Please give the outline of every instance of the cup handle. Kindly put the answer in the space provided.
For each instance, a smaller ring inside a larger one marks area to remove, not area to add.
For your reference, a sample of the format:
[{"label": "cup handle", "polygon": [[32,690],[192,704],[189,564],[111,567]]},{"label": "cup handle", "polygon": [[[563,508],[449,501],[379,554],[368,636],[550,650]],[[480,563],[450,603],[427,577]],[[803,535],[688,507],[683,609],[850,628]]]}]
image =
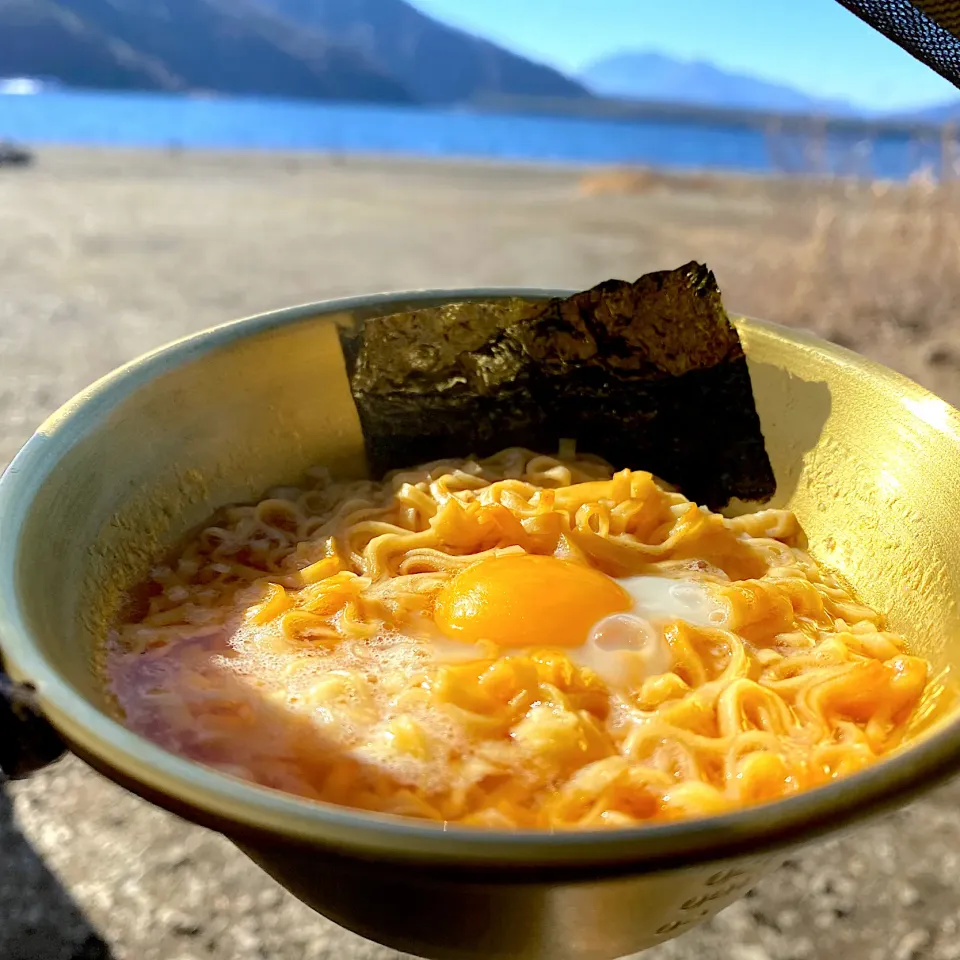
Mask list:
[{"label": "cup handle", "polygon": [[3,661],[0,656],[0,784],[9,780],[21,779],[51,764],[64,755],[66,747],[56,731],[43,715],[36,700],[32,686],[13,681],[4,670]]}]

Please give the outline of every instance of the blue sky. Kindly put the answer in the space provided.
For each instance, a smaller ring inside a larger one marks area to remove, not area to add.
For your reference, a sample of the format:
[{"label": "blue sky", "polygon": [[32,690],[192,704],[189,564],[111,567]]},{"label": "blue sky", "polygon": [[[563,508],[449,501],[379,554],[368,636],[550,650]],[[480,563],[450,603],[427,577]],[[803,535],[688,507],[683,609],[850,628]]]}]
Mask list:
[{"label": "blue sky", "polygon": [[525,55],[570,72],[606,54],[627,49],[653,50],[680,58],[709,60],[721,67],[796,86],[813,95],[850,101],[860,107],[895,110],[929,105],[960,97],[960,91],[849,13],[834,0],[413,0],[415,6],[438,18],[484,36]]}]

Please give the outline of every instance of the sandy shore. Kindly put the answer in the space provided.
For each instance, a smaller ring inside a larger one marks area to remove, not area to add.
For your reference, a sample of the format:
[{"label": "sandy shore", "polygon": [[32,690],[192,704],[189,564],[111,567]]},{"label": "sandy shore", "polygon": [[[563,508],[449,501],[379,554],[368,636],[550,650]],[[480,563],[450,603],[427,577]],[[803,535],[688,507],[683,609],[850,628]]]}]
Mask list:
[{"label": "sandy shore", "polygon": [[[582,288],[612,276],[629,277],[698,257],[714,267],[732,309],[810,328],[895,366],[954,402],[960,401],[960,229],[953,190],[919,183],[906,188],[807,184],[725,178],[621,177],[571,170],[290,156],[50,150],[30,169],[0,169],[0,465],[5,464],[42,418],[92,379],[153,346],[218,322],[290,304],[376,290],[489,285]],[[396,957],[322,920],[278,888],[226,842],[142,803],[73,760],[0,796],[0,956],[6,960],[226,960]],[[646,955],[654,960],[804,960],[841,955],[847,960],[960,960],[960,786],[955,785],[843,839],[808,849],[710,925]]]}]

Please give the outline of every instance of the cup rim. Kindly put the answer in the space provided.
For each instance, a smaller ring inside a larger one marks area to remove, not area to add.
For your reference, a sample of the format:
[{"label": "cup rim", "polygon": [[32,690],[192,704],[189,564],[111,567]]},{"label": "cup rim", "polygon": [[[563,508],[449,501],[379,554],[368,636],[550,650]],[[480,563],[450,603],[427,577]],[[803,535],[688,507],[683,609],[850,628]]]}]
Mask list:
[{"label": "cup rim", "polygon": [[[841,780],[781,800],[709,817],[609,830],[511,831],[438,824],[313,801],[247,782],[179,756],[143,738],[89,702],[62,675],[32,639],[17,597],[14,576],[22,527],[33,498],[64,454],[101,418],[141,386],[175,368],[239,340],[280,327],[343,313],[374,315],[449,302],[484,301],[507,298],[541,299],[570,295],[570,291],[533,288],[457,288],[393,292],[308,303],[225,323],[164,345],[114,370],[68,401],[39,427],[0,477],[0,648],[12,673],[36,686],[39,701],[63,736],[100,769],[151,799],[228,833],[267,835],[297,844],[316,845],[359,856],[440,864],[455,868],[568,869],[592,874],[674,867],[753,854],[798,843],[893,806],[960,769],[960,720],[954,720],[921,742]],[[753,319],[736,318],[744,330],[766,331],[848,367],[851,375],[868,374],[916,400],[941,404],[934,427],[960,443],[960,412],[906,378],[870,360],[804,332]]]}]

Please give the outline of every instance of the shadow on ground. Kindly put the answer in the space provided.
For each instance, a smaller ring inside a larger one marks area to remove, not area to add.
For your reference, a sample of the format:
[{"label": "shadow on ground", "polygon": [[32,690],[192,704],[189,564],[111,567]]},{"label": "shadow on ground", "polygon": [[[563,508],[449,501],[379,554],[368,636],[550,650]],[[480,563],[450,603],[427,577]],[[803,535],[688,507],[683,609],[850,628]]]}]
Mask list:
[{"label": "shadow on ground", "polygon": [[113,960],[110,948],[85,917],[56,877],[17,828],[11,799],[0,785],[0,956],[5,960]]}]

